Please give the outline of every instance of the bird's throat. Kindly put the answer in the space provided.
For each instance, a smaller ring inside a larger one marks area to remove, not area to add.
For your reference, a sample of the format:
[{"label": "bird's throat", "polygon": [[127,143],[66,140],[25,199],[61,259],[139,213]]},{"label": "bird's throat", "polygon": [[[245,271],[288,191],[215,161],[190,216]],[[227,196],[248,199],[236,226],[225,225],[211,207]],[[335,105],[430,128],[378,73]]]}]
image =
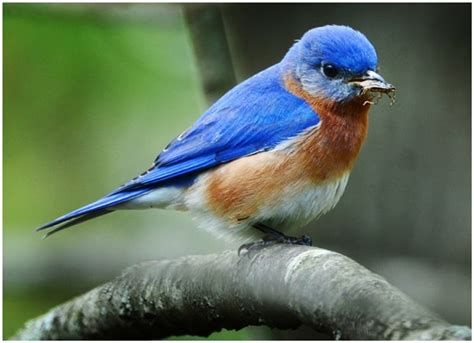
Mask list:
[{"label": "bird's throat", "polygon": [[368,113],[371,105],[366,103],[364,99],[359,99],[338,103],[332,100],[322,99],[311,95],[302,89],[292,77],[286,77],[285,86],[288,91],[304,100],[320,118],[320,125],[310,132],[301,141],[300,150],[309,164],[308,168],[312,170],[313,178],[318,180],[331,179],[350,171],[358,155],[367,135],[368,125]]},{"label": "bird's throat", "polygon": [[302,87],[294,78],[290,73],[284,78],[284,82],[286,90],[298,97],[303,99],[322,119],[328,115],[334,115],[346,117],[357,117],[366,115],[370,109],[371,103],[368,95],[357,97],[347,101],[341,101],[339,102],[334,100],[312,95],[302,88]]}]

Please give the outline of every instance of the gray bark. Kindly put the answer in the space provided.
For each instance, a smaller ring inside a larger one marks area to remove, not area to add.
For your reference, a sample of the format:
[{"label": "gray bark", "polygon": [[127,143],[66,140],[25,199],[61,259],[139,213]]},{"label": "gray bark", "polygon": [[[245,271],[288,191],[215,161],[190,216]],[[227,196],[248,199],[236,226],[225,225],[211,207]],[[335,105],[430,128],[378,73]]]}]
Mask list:
[{"label": "gray bark", "polygon": [[206,5],[188,4],[183,6],[183,12],[188,28],[202,83],[207,102],[211,104],[236,84],[236,80],[233,66],[228,44],[221,12],[219,5]]},{"label": "gray bark", "polygon": [[222,329],[240,329],[249,325],[266,325],[273,328],[288,329],[306,325],[318,331],[330,333],[336,338],[349,339],[431,339],[470,339],[471,331],[467,327],[451,325],[414,302],[382,278],[343,255],[314,247],[277,245],[240,256],[234,251],[202,256],[187,256],[172,260],[146,262],[129,268],[118,278],[51,310],[47,313],[28,322],[13,338],[20,340],[86,339],[158,339],[170,336],[187,334],[205,336]]}]

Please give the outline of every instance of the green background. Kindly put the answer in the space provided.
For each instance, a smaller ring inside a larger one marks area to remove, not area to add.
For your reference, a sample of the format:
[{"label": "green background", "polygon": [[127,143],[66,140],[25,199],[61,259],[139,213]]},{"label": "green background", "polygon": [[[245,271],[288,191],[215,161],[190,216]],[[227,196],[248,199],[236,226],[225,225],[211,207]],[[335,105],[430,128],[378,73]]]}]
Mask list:
[{"label": "green background", "polygon": [[[140,261],[212,252],[237,247],[198,230],[188,214],[169,211],[122,212],[100,218],[42,241],[34,228],[56,217],[98,198],[146,169],[165,145],[195,121],[206,107],[191,41],[179,5],[76,5],[4,4],[4,51],[3,135],[4,173],[3,242],[4,338],[8,338],[26,321],[62,302],[118,275],[122,269]],[[365,32],[377,49],[383,76],[398,87],[398,101],[392,108],[385,99],[371,112],[369,135],[344,196],[337,208],[306,229],[318,245],[345,253],[383,276],[416,300],[456,324],[470,324],[470,236],[470,135],[470,5],[426,5],[289,4],[285,5],[237,5],[221,6],[234,67],[239,80],[279,60],[294,40],[309,28],[330,23],[347,23]],[[296,336],[263,328],[248,328],[237,332],[227,331],[210,336],[217,339],[313,338],[312,332]]]}]

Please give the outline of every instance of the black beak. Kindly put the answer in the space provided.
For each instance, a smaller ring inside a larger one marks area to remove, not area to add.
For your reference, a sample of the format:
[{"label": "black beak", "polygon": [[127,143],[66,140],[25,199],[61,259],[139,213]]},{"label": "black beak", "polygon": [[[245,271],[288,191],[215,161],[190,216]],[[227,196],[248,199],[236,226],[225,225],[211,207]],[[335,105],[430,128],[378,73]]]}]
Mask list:
[{"label": "black beak", "polygon": [[368,92],[391,93],[395,91],[395,87],[384,80],[382,76],[377,73],[370,70],[360,77],[349,80],[349,82],[358,86],[362,88],[362,95]]}]

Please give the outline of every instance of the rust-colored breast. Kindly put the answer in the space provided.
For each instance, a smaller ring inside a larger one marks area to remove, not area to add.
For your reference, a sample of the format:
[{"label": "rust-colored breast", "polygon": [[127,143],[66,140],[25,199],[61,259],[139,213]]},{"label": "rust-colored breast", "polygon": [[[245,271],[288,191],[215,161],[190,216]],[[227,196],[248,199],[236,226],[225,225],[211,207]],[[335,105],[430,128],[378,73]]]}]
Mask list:
[{"label": "rust-colored breast", "polygon": [[315,182],[320,182],[338,178],[345,173],[351,170],[367,135],[369,103],[364,104],[365,99],[358,99],[340,104],[312,96],[303,90],[291,78],[287,78],[285,82],[286,88],[295,95],[304,99],[320,117],[320,125],[302,136],[295,151],[295,157],[300,165],[304,168]]},{"label": "rust-colored breast", "polygon": [[233,161],[221,166],[210,172],[205,179],[207,198],[209,204],[216,214],[228,217],[231,221],[237,221],[244,220],[251,216],[266,202],[271,201],[275,201],[274,197],[277,196],[286,185],[290,184],[300,177],[294,170],[296,165],[289,169],[287,168],[288,162],[288,157],[285,153],[269,151],[241,158]]},{"label": "rust-colored breast", "polygon": [[204,186],[208,204],[214,213],[227,218],[232,222],[237,222],[248,218],[280,201],[290,201],[281,197],[288,196],[288,187],[298,193],[309,188],[318,187],[323,184],[336,181],[349,172],[359,152],[367,133],[367,114],[370,106],[355,102],[342,105],[322,101],[311,96],[303,91],[291,80],[287,80],[286,85],[288,90],[305,100],[319,116],[321,120],[320,124],[314,128],[288,142],[288,147],[244,157],[225,164],[208,172],[202,182]]}]

